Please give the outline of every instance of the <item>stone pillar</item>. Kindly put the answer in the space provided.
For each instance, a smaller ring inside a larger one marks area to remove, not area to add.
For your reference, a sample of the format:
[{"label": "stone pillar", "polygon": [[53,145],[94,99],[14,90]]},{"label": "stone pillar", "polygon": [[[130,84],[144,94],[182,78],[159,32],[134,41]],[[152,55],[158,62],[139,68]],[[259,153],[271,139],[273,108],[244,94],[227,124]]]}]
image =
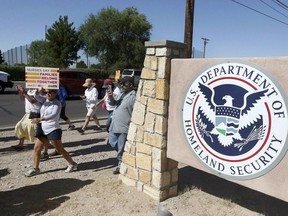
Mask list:
[{"label": "stone pillar", "polygon": [[169,90],[171,63],[172,58],[185,58],[186,44],[170,41],[155,41],[145,43],[146,51],[146,55],[137,94],[137,98],[135,103],[124,152],[122,165],[121,165],[119,178],[127,185],[134,186],[139,190],[144,192],[157,200],[162,201],[170,197],[177,195],[178,171],[178,162],[166,157],[167,153],[167,138],[168,118]]}]

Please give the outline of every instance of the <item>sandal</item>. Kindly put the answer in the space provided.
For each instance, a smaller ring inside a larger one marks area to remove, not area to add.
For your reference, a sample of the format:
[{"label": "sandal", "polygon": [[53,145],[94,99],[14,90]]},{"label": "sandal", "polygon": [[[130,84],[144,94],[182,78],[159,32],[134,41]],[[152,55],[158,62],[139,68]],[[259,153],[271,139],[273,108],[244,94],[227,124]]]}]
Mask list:
[{"label": "sandal", "polygon": [[42,154],[41,152],[40,161],[45,161],[49,159],[49,156],[47,152],[43,152]]},{"label": "sandal", "polygon": [[56,156],[61,154],[59,153],[58,153],[55,149],[53,152],[48,155],[51,156]]},{"label": "sandal", "polygon": [[34,168],[30,170],[26,173],[25,174],[26,177],[31,177],[36,175],[40,173],[40,169],[38,168],[39,169]]}]

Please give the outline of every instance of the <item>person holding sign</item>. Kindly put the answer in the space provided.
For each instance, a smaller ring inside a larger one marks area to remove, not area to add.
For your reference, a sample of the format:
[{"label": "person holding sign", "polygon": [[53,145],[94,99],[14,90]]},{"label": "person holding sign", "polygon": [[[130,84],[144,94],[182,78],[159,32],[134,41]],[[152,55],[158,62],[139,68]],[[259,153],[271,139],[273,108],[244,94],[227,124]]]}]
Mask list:
[{"label": "person holding sign", "polygon": [[84,96],[81,96],[82,100],[86,101],[87,114],[86,115],[85,121],[82,127],[78,132],[82,135],[85,133],[85,130],[87,126],[89,123],[91,117],[92,117],[96,125],[96,129],[99,130],[101,129],[98,119],[96,115],[96,111],[97,107],[96,105],[98,101],[98,92],[96,88],[95,87],[96,84],[93,82],[91,78],[87,78],[89,79],[86,79],[84,85],[83,83],[83,87],[87,87],[86,88]]},{"label": "person holding sign", "polygon": [[46,96],[46,100],[42,106],[40,110],[40,118],[33,118],[32,123],[36,124],[41,123],[42,127],[42,135],[38,136],[35,142],[33,159],[34,161],[34,168],[25,173],[26,176],[29,177],[36,175],[40,173],[40,169],[39,168],[41,151],[44,147],[49,145],[49,141],[53,145],[57,152],[60,153],[69,164],[65,172],[72,172],[77,170],[78,164],[74,162],[68,152],[64,148],[61,140],[62,136],[62,132],[59,121],[60,117],[61,108],[61,104],[57,98],[57,90],[51,89],[49,90],[45,90]]},{"label": "person holding sign", "polygon": [[[76,126],[72,124],[70,120],[66,115],[66,99],[68,95],[68,94],[64,86],[60,83],[58,93],[58,97],[61,104],[61,108],[60,117],[62,119],[69,125],[67,130],[69,131],[74,129],[75,127]],[[44,152],[41,155],[41,161],[48,160],[49,158],[49,156],[53,156],[60,155],[60,153],[58,153],[55,149],[52,153],[48,154],[48,146],[44,148]]]},{"label": "person holding sign", "polygon": [[16,88],[19,94],[20,100],[23,100],[25,103],[25,113],[21,120],[16,124],[15,129],[15,134],[17,138],[18,136],[19,141],[18,145],[16,145],[10,146],[17,151],[22,151],[24,148],[24,143],[25,139],[30,141],[30,142],[34,143],[35,139],[35,125],[31,123],[31,120],[34,116],[39,114],[42,103],[44,103],[45,99],[38,91],[37,89],[33,90],[31,89],[27,91],[21,85],[17,85]]}]

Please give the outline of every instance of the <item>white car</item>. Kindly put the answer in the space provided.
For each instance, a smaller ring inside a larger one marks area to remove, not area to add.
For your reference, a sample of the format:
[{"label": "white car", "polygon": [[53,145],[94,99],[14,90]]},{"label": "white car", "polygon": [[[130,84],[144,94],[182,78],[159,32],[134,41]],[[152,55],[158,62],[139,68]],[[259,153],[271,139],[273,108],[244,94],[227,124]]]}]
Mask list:
[{"label": "white car", "polygon": [[7,72],[0,71],[0,93],[3,93],[5,89],[5,88],[10,87],[8,88],[12,88],[14,84],[11,80],[10,78],[10,74],[6,73]]},{"label": "white car", "polygon": [[124,69],[122,72],[121,77],[125,77],[128,76],[133,78],[134,82],[134,87],[136,87],[137,89],[141,76],[141,71],[142,73],[141,69]]}]

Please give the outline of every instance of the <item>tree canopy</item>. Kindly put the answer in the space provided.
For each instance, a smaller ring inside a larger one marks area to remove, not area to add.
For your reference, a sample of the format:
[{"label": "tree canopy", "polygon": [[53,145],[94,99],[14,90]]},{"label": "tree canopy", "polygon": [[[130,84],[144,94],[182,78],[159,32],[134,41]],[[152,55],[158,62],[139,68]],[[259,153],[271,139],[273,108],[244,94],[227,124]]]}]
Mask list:
[{"label": "tree canopy", "polygon": [[73,23],[68,23],[68,16],[63,16],[65,17],[60,16],[58,21],[55,21],[51,28],[49,28],[46,34],[47,46],[47,51],[49,55],[52,59],[54,65],[50,65],[52,66],[65,68],[74,63],[78,58],[77,53],[80,49],[81,45],[79,38],[79,34],[73,26]]},{"label": "tree canopy", "polygon": [[150,30],[152,26],[147,20],[145,15],[139,14],[136,8],[131,7],[126,9],[121,12],[114,8],[110,7],[109,8],[103,9],[96,15],[90,14],[87,20],[80,27],[79,31],[81,39],[83,43],[84,51],[90,56],[94,56],[98,59],[100,64],[106,69],[111,68],[115,69],[118,68],[142,68],[145,55],[145,49],[144,42],[150,40]]},{"label": "tree canopy", "polygon": [[84,61],[82,60],[78,62],[77,61],[76,68],[88,68]]},{"label": "tree canopy", "polygon": [[5,62],[3,58],[2,51],[0,49],[0,64],[3,64]]},{"label": "tree canopy", "polygon": [[47,42],[43,40],[36,40],[31,43],[29,48],[28,51],[29,56],[29,60],[28,64],[32,66],[34,66],[45,67],[53,65],[53,61],[52,58],[48,55]]}]

